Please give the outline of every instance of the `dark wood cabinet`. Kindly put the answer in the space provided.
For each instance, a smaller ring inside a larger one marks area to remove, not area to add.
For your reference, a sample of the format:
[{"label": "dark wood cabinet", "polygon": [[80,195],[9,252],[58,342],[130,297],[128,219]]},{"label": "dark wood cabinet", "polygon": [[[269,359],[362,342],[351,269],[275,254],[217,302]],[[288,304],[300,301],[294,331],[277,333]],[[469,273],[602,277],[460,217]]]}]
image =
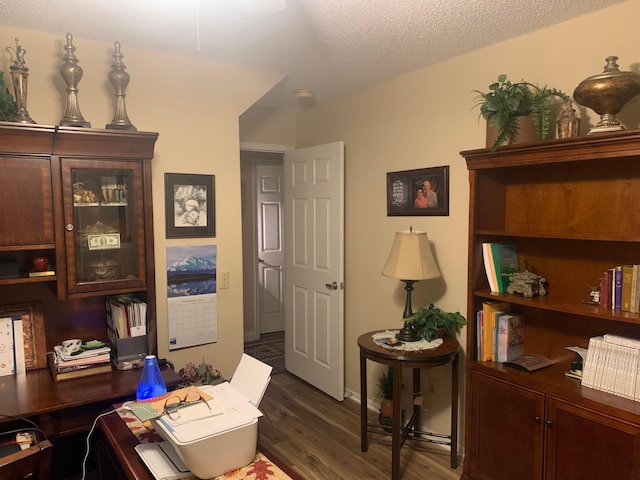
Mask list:
[{"label": "dark wood cabinet", "polygon": [[[156,353],[154,248],[152,208],[151,165],[157,133],[0,123],[0,261],[18,270],[0,278],[1,304],[41,303],[44,314],[47,350],[69,337],[106,340],[105,296],[119,294],[135,294],[147,303],[149,353]],[[55,276],[33,276],[33,257],[46,256]],[[84,318],[70,326],[69,318]]]},{"label": "dark wood cabinet", "polygon": [[[507,147],[494,152],[484,149],[462,152],[469,170],[470,193],[468,291],[467,319],[475,319],[484,301],[507,301],[524,319],[524,353],[543,355],[553,361],[553,366],[531,373],[510,369],[498,363],[477,361],[477,332],[473,320],[467,327],[466,371],[467,381],[465,465],[462,478],[468,480],[488,480],[514,478],[551,479],[578,478],[638,478],[640,457],[640,403],[607,393],[581,386],[580,381],[565,376],[575,355],[565,347],[573,346],[588,347],[589,337],[610,333],[640,338],[640,315],[585,303],[593,286],[598,286],[601,273],[613,266],[640,263],[640,193],[640,131],[636,130]],[[482,256],[483,242],[508,242],[516,244],[520,261],[527,260],[530,269],[546,279],[547,296],[530,297],[492,293],[489,289]]]}]

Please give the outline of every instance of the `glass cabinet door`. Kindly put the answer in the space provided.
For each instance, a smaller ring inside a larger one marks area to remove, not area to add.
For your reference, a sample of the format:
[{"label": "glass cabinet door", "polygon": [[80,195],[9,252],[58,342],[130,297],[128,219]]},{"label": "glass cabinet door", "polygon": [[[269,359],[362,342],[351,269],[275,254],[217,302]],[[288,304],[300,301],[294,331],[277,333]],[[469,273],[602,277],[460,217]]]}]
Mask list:
[{"label": "glass cabinet door", "polygon": [[142,290],[146,287],[144,240],[144,215],[142,169],[141,163],[136,161],[80,160],[61,159],[62,168],[65,241],[67,268],[67,289],[70,294],[96,292],[102,294],[117,290],[117,292]]}]

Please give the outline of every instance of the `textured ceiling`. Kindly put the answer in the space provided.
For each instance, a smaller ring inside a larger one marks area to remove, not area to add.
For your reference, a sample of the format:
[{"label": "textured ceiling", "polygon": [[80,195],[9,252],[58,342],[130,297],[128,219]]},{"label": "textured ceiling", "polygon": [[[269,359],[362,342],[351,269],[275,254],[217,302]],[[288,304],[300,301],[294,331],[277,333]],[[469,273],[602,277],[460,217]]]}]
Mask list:
[{"label": "textured ceiling", "polygon": [[120,41],[125,55],[127,46],[137,46],[195,56],[199,56],[278,71],[289,76],[263,100],[264,105],[286,107],[297,104],[293,93],[296,89],[313,90],[318,102],[366,84],[430,65],[467,52],[619,3],[624,0],[286,0],[286,9],[268,16],[258,14],[258,5],[279,0],[0,0],[0,24],[64,35],[71,31],[75,39],[88,38],[107,42]]}]

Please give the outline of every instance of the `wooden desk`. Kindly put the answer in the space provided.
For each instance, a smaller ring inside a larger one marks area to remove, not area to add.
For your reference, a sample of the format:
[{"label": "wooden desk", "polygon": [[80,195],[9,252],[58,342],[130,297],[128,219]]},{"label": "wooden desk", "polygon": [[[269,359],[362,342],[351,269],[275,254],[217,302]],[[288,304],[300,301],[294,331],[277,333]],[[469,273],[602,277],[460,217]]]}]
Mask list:
[{"label": "wooden desk", "polygon": [[[99,418],[97,425],[101,434],[96,446],[96,465],[99,480],[155,480],[138,455],[134,447],[140,442],[116,412]],[[269,460],[293,480],[305,480],[302,476],[287,465],[282,462],[266,447],[259,443],[258,448]]]},{"label": "wooden desk", "polygon": [[[366,452],[368,448],[367,432],[381,433],[368,422],[367,401],[367,359],[390,366],[392,370],[393,380],[393,414],[391,430],[392,440],[392,480],[400,479],[400,450],[407,436],[421,441],[451,445],[450,462],[451,468],[457,468],[458,392],[458,365],[460,344],[455,338],[445,337],[442,345],[435,349],[419,351],[407,351],[387,349],[374,343],[372,335],[379,332],[373,331],[362,335],[357,339],[360,350],[361,415],[361,451]],[[421,402],[414,401],[420,396],[420,369],[440,366],[452,363],[451,422],[451,435],[436,434],[421,431]],[[414,403],[412,417],[403,429],[401,423],[401,397],[402,367],[413,368],[413,387]]]},{"label": "wooden desk", "polygon": [[[54,438],[88,431],[97,415],[115,403],[134,399],[142,369],[119,371],[114,369],[112,373],[97,375],[55,383],[48,369],[40,369],[17,375],[0,377],[0,412],[4,415],[15,417],[27,417],[36,422],[47,435]],[[168,388],[175,388],[181,379],[175,372],[168,368],[163,368],[162,373]]]}]

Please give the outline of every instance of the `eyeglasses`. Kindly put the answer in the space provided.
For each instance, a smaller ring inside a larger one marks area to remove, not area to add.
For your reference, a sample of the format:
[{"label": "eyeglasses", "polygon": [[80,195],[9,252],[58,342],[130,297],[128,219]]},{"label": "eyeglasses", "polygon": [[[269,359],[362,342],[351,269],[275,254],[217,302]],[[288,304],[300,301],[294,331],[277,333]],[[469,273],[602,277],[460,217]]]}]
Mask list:
[{"label": "eyeglasses", "polygon": [[177,395],[170,396],[165,402],[164,411],[172,420],[180,420],[180,409],[198,403],[204,403],[211,413],[211,408],[206,400],[202,397],[198,391],[188,391],[186,394],[184,399]]}]

